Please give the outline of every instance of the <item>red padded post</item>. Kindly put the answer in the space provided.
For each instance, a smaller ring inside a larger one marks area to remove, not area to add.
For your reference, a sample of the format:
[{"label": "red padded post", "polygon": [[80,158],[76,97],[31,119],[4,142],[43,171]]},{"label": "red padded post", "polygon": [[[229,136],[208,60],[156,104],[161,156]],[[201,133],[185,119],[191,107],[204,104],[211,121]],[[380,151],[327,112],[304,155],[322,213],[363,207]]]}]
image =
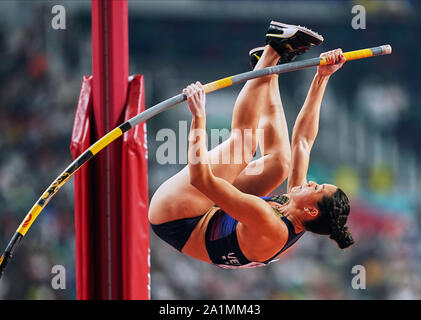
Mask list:
[{"label": "red padded post", "polygon": [[[149,228],[147,217],[148,204],[147,187],[147,154],[144,125],[139,125],[102,151],[75,175],[75,206],[77,299],[149,299]],[[92,0],[92,55],[93,76],[84,78],[73,130],[71,149],[74,158],[100,138],[137,112],[144,110],[144,88],[142,76],[135,76],[128,82],[129,66],[128,41],[128,7],[127,0]]]},{"label": "red padded post", "polygon": [[[92,181],[91,172],[93,163],[92,160],[75,173],[74,177],[75,225],[76,268],[76,283],[77,299],[93,299],[95,295],[95,288],[93,280],[95,277],[95,265],[93,242],[89,240],[91,236],[91,231],[94,230],[94,225],[92,212],[93,208],[92,195]],[[92,103],[92,76],[85,76],[83,80],[75,117],[70,148],[73,159],[76,159],[85,150],[91,145]]]},{"label": "red padded post", "polygon": [[[140,299],[144,300],[150,298],[150,276],[149,254],[150,242],[148,212],[148,186],[147,153],[146,124],[145,122],[125,133],[123,137],[122,156],[122,188],[121,192],[122,208],[122,263],[123,299]],[[143,76],[134,76],[129,83],[128,101],[125,112],[125,121],[139,113],[145,110],[144,87],[144,80]]]}]

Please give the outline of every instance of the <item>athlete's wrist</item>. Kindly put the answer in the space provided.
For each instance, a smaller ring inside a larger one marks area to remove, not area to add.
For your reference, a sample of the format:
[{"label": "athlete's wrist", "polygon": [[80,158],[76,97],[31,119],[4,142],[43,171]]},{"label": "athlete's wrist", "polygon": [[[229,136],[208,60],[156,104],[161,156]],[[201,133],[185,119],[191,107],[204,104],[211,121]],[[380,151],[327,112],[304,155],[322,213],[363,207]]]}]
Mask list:
[{"label": "athlete's wrist", "polygon": [[320,80],[328,81],[330,78],[331,74],[321,73],[322,72],[317,72],[315,76],[315,79]]}]

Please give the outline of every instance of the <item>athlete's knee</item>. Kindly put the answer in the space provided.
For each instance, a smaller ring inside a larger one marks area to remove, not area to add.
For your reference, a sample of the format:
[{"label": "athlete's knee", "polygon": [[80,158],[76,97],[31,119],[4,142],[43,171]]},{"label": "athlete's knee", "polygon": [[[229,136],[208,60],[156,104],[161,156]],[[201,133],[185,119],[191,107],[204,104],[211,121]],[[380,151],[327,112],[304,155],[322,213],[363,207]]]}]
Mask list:
[{"label": "athlete's knee", "polygon": [[257,144],[257,139],[255,130],[249,129],[233,129],[231,133],[232,147],[232,151],[235,159],[240,159],[244,164],[248,164],[253,158],[256,152],[258,143]]},{"label": "athlete's knee", "polygon": [[288,177],[291,165],[291,157],[290,153],[277,153],[273,155],[273,160],[276,173],[279,177],[279,179],[284,180]]}]

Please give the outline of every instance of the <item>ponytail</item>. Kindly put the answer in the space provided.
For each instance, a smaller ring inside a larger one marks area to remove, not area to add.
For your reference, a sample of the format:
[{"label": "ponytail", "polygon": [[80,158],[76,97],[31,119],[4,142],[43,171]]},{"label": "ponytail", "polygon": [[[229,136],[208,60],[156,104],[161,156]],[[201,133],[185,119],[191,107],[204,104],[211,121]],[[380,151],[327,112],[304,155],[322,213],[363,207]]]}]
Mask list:
[{"label": "ponytail", "polygon": [[338,244],[339,248],[343,249],[348,247],[355,243],[351,234],[348,230],[348,227],[344,227],[332,233],[329,237],[329,238],[333,240]]}]

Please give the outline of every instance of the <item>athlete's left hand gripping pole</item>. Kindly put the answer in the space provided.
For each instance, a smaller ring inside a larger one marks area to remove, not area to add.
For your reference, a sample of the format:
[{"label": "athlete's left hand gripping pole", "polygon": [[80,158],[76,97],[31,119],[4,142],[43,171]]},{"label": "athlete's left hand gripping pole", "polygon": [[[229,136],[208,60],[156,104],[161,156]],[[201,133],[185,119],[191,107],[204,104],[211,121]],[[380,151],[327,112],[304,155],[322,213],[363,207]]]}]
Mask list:
[{"label": "athlete's left hand gripping pole", "polygon": [[[67,181],[71,176],[96,154],[107,146],[124,133],[140,123],[149,119],[158,114],[179,104],[187,99],[185,94],[179,94],[152,107],[130,119],[104,136],[84,152],[65,169],[47,189],[34,205],[16,231],[0,259],[0,278],[2,277],[7,265],[20,242],[34,221],[43,209],[55,194]],[[274,66],[258,70],[254,70],[218,80],[204,85],[205,92],[208,93],[239,83],[249,80],[273,74],[279,74],[307,68],[326,64],[326,59],[318,57],[311,59]],[[353,60],[388,54],[391,54],[391,47],[387,45],[377,47],[349,52],[344,53],[347,60]]]}]

